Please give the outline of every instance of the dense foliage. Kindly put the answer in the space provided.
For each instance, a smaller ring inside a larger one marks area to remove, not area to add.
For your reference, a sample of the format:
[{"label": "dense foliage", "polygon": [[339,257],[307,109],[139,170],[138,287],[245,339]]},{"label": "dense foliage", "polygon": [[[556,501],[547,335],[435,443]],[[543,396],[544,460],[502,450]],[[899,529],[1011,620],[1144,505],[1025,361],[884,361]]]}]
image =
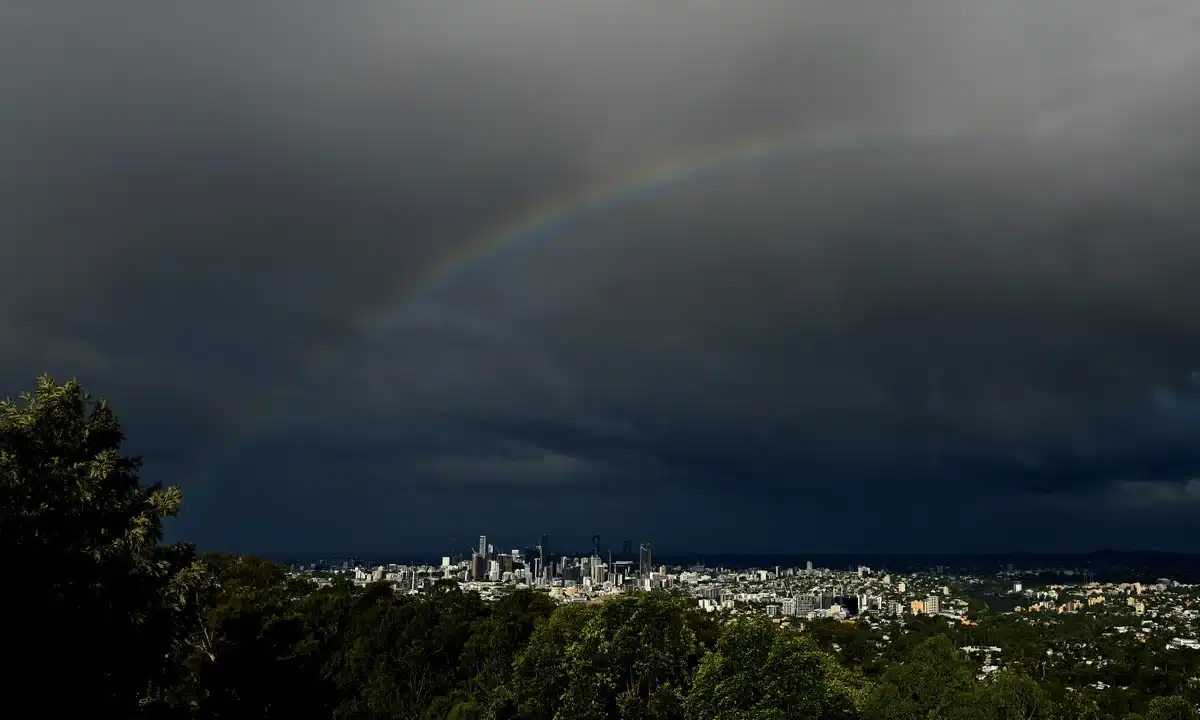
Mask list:
[{"label": "dense foliage", "polygon": [[[75,381],[60,385],[41,377],[34,393],[0,405],[0,545],[16,583],[4,596],[12,659],[5,676],[17,695],[58,689],[40,704],[65,717],[136,718],[274,718],[562,720],[785,720],[793,718],[861,718],[865,720],[1094,718],[1104,716],[1095,694],[1065,687],[1086,677],[1033,675],[1033,655],[981,680],[977,664],[957,649],[960,641],[997,642],[997,633],[1026,631],[1002,620],[970,629],[978,638],[951,637],[944,624],[914,622],[885,650],[863,623],[813,622],[801,633],[758,615],[736,618],[701,614],[683,600],[661,593],[634,593],[596,604],[557,605],[541,592],[517,589],[491,604],[447,581],[421,593],[398,592],[384,582],[360,588],[342,579],[320,589],[259,558],[196,554],[190,546],[162,543],[162,522],[179,508],[179,492],[139,482],[139,460],[120,454],[123,436],[116,418],[104,402],[92,402]],[[1200,719],[1182,678],[1169,675],[1161,697],[1134,701],[1120,713],[1149,720]],[[1136,655],[1125,659],[1133,682],[1139,677]]]}]

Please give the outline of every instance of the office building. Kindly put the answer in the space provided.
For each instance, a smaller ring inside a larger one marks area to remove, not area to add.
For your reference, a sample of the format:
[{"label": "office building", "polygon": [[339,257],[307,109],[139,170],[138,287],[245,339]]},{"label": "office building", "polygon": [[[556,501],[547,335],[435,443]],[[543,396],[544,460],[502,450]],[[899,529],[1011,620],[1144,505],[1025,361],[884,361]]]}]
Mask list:
[{"label": "office building", "polygon": [[642,542],[639,549],[639,568],[640,574],[644,577],[648,577],[652,570],[652,547],[650,542]]},{"label": "office building", "polygon": [[590,568],[590,574],[593,585],[598,585],[603,583],[606,578],[606,570],[604,566],[600,561],[598,557],[593,557],[593,561]]}]

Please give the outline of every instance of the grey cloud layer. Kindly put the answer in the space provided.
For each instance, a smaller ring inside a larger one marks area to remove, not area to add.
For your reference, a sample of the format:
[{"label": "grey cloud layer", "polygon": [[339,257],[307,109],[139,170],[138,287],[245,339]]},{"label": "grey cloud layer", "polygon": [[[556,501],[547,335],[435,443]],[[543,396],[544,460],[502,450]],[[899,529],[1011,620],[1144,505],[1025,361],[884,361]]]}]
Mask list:
[{"label": "grey cloud layer", "polygon": [[[558,475],[566,492],[645,491],[757,500],[885,495],[895,507],[1073,507],[1079,495],[1111,498],[1153,482],[1183,487],[1200,472],[1200,425],[1191,373],[1200,368],[1200,133],[1200,11],[1184,0],[1010,2],[639,2],[265,3],[242,9],[48,1],[0,9],[0,258],[0,371],[18,388],[37,370],[76,375],[123,403],[149,458],[193,484],[192,528],[200,539],[264,537],[222,518],[218,508],[249,492],[313,514],[322,490],[342,489],[344,501],[459,493],[471,482],[545,496]],[[573,222],[408,303],[396,297],[442,255],[536,199],[620,176],[650,159],[769,132],[836,127],[876,134],[872,148],[774,158],[706,175]],[[272,453],[310,458],[289,471],[308,486],[264,480]],[[364,333],[361,319],[384,314],[389,330]],[[912,143],[904,135],[943,132],[945,142]],[[312,527],[278,520],[283,539]]]}]

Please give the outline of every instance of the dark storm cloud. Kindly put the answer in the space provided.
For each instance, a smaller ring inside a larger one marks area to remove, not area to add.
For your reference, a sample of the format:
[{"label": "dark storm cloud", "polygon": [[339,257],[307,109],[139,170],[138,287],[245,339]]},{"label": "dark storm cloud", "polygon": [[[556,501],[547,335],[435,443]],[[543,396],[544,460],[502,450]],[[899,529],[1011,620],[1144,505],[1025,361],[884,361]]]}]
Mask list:
[{"label": "dark storm cloud", "polygon": [[[488,521],[516,534],[542,523],[558,537],[607,526],[688,545],[718,524],[745,543],[772,544],[798,521],[818,530],[854,520],[930,543],[929,523],[1003,534],[1011,520],[1058,522],[1058,543],[1127,505],[1135,518],[1194,495],[1200,452],[1194,372],[1200,368],[1200,116],[1200,33],[1192,2],[1012,2],[619,2],[267,4],[236,8],[49,2],[6,5],[0,16],[0,314],[1,372],[18,388],[37,370],[75,375],[122,406],[139,450],[165,474],[185,478],[188,534],[203,542],[270,547],[418,543]],[[657,157],[783,130],[847,129],[875,138],[868,148],[781,156],[706,174],[568,223],[421,296],[404,296],[439,258],[534,201],[623,176]],[[408,522],[382,528],[401,504]],[[1151,525],[1129,519],[1122,532],[1144,532]],[[475,491],[487,506],[457,501]],[[1178,542],[1163,530],[1151,542]]]}]

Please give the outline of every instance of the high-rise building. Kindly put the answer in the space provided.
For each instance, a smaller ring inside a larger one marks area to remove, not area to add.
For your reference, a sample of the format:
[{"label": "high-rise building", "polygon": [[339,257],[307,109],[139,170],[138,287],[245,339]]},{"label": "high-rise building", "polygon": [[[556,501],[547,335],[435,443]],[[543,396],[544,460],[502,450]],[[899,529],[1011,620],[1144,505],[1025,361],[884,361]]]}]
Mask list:
[{"label": "high-rise building", "polygon": [[595,585],[601,584],[605,581],[606,571],[605,566],[599,562],[599,558],[594,556],[592,559],[593,561],[590,568],[590,574],[592,582]]},{"label": "high-rise building", "polygon": [[486,568],[486,559],[479,553],[472,554],[471,580],[476,581],[481,581],[485,578]]},{"label": "high-rise building", "polygon": [[937,614],[940,610],[940,598],[935,595],[929,595],[925,601],[924,606],[924,612],[927,614]]},{"label": "high-rise building", "polygon": [[597,557],[600,556],[600,535],[592,535],[592,555]]},{"label": "high-rise building", "polygon": [[479,544],[478,548],[477,553],[481,556],[486,560],[488,557],[488,546],[486,534],[479,537]]},{"label": "high-rise building", "polygon": [[648,542],[642,542],[639,549],[639,568],[640,574],[644,577],[648,577],[652,570],[652,545]]}]

